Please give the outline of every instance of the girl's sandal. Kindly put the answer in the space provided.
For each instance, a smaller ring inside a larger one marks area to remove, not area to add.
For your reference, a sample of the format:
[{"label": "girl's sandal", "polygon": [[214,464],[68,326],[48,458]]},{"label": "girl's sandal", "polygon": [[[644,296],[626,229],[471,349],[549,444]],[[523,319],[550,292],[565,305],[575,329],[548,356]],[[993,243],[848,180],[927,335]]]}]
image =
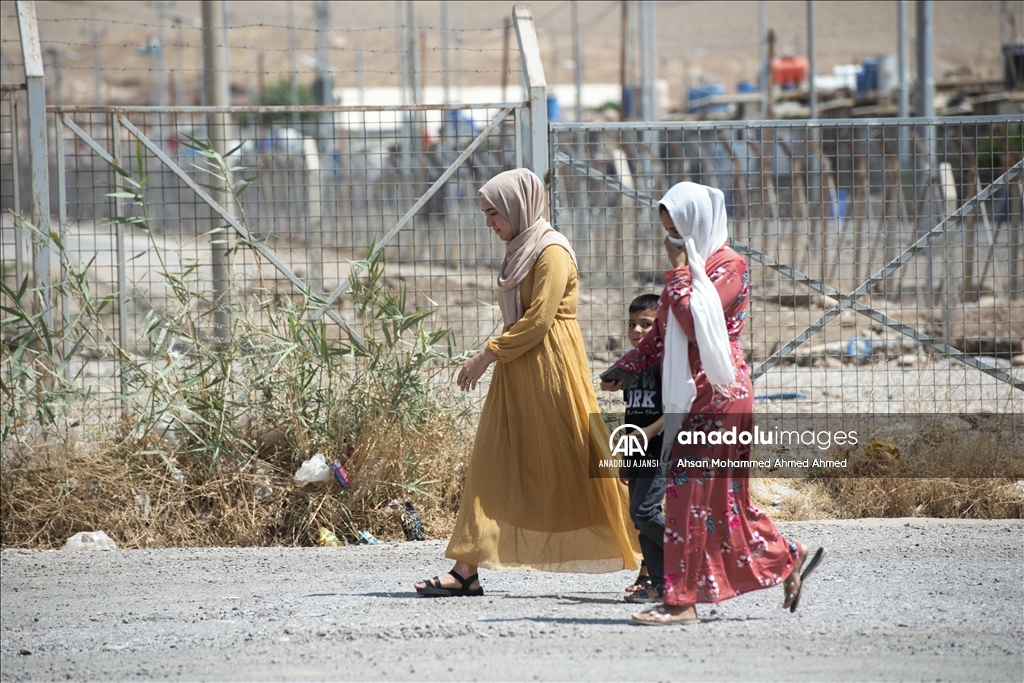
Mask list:
[{"label": "girl's sandal", "polygon": [[795,612],[799,604],[802,590],[805,581],[822,561],[826,553],[826,549],[820,546],[808,563],[807,560],[808,551],[805,547],[800,556],[799,563],[793,570],[784,582],[785,597],[783,608],[789,609],[791,613]]},{"label": "girl's sandal", "polygon": [[657,626],[680,625],[690,625],[699,623],[699,619],[696,615],[695,606],[678,614],[674,614],[668,611],[663,603],[644,611],[633,614],[631,618],[632,623],[640,625],[653,625]]}]

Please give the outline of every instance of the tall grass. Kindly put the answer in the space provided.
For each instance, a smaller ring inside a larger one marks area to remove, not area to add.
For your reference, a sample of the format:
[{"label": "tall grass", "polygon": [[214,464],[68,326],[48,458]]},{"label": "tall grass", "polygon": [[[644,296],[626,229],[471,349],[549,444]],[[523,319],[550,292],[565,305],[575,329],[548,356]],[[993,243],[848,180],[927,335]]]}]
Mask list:
[{"label": "tall grass", "polygon": [[[112,194],[138,210],[113,221],[145,234],[171,294],[165,304],[148,312],[136,342],[145,352],[136,354],[120,347],[109,322],[116,297],[96,298],[89,288],[88,265],[77,267],[56,235],[52,235],[67,276],[56,289],[74,312],[65,326],[54,309],[45,310],[26,280],[15,287],[3,282],[0,384],[3,545],[57,546],[74,532],[101,527],[124,545],[223,545],[314,542],[322,525],[351,540],[364,530],[387,537],[398,534],[396,499],[415,499],[433,535],[446,533],[459,496],[466,452],[469,404],[453,393],[447,370],[462,360],[449,329],[427,329],[433,310],[411,308],[405,290],[386,286],[383,261],[371,251],[355,267],[349,294],[357,312],[353,333],[338,338],[317,313],[321,300],[308,290],[283,298],[268,290],[235,291],[230,330],[218,329],[215,319],[220,303],[204,285],[195,262],[173,269],[152,233],[146,196],[149,177],[135,177],[114,165],[119,180]],[[95,348],[120,364],[129,390],[110,405],[81,376],[80,351]],[[191,140],[211,180],[205,187],[236,199],[255,178],[239,178],[247,172],[207,144]],[[314,452],[341,462],[352,478],[351,486],[296,487],[289,477]]]}]

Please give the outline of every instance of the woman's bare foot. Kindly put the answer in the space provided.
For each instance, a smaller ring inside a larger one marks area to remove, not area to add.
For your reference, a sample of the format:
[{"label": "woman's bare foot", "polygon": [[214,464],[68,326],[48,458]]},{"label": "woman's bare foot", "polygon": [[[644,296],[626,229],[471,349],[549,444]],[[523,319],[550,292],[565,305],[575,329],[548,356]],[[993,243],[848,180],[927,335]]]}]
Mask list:
[{"label": "woman's bare foot", "polygon": [[645,611],[633,614],[631,620],[634,624],[647,625],[679,625],[694,624],[699,622],[695,605],[679,606],[662,603]]}]

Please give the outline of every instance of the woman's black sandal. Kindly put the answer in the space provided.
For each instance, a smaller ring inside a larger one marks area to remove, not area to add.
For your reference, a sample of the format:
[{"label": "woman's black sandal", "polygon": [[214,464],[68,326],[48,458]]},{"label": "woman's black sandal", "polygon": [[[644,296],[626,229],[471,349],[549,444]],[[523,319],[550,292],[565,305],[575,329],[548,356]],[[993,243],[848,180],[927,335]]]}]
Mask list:
[{"label": "woman's black sandal", "polygon": [[447,597],[470,596],[482,596],[484,593],[481,585],[474,589],[470,588],[473,582],[478,580],[478,574],[474,574],[468,578],[464,578],[454,570],[447,572],[460,583],[462,587],[456,588],[443,588],[438,575],[426,581],[426,585],[423,589],[418,588],[416,589],[419,594],[426,597]]}]

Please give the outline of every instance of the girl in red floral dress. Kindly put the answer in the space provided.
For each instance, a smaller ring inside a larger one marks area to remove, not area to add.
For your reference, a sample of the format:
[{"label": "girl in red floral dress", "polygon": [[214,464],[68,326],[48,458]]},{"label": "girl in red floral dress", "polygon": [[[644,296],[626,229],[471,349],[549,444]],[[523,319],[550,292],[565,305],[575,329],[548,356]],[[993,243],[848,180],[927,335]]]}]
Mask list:
[{"label": "girl in red floral dress", "polygon": [[[696,623],[696,603],[715,603],[743,593],[783,583],[785,592],[783,607],[795,612],[804,580],[822,559],[825,549],[819,549],[801,574],[809,549],[783,536],[770,519],[749,501],[748,469],[713,470],[678,465],[679,457],[698,454],[677,442],[678,431],[750,431],[753,427],[753,390],[739,342],[748,307],[749,276],[744,258],[728,247],[724,195],[718,189],[683,182],[670,189],[660,203],[661,220],[668,234],[664,244],[673,268],[666,273],[666,284],[659,301],[657,321],[638,346],[622,357],[615,366],[634,374],[662,360],[666,447],[673,450],[666,497],[665,584],[663,604],[632,616],[634,623],[654,625]],[[724,444],[704,449],[700,458],[750,460],[750,445]],[[614,383],[605,383],[601,387],[614,390]]]}]

